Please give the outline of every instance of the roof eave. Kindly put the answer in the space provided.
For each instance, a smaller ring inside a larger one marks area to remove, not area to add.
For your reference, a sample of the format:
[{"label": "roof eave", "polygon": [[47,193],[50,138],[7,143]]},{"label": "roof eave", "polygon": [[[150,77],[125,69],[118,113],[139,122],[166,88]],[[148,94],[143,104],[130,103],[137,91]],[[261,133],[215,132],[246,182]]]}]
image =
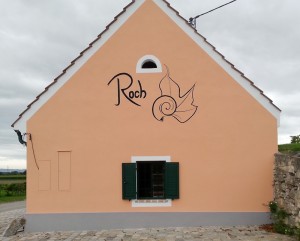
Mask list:
[{"label": "roof eave", "polygon": [[[239,70],[230,62],[210,43],[194,28],[189,24],[187,20],[182,17],[179,12],[172,8],[169,2],[165,0],[153,0],[171,19],[205,51],[228,72],[232,72],[228,68],[232,69],[233,72],[238,73],[241,78],[250,85],[253,90],[253,93],[249,92],[253,97],[258,97],[254,94],[254,90],[258,92],[261,97],[257,100],[277,119],[278,127],[280,122],[280,114],[281,110],[274,104],[272,100],[265,95],[262,90],[261,90]],[[78,62],[82,61],[83,57],[88,54],[86,53],[95,52],[101,47],[128,18],[146,1],[144,0],[132,0],[114,19],[114,20],[107,25],[104,31],[99,34],[96,39],[91,42],[86,49],[81,52],[78,57],[71,61],[70,65],[65,68],[60,75],[55,78],[51,84],[47,86],[43,92],[37,96],[35,100],[29,104],[25,110],[20,114],[17,120],[15,120],[11,127],[18,128],[17,126],[25,126],[26,121],[33,115],[29,115],[25,118],[26,114],[33,109],[34,106],[37,106],[33,111],[34,113],[40,108],[36,105],[41,99],[53,89],[53,86],[57,86],[59,82],[64,82],[60,80],[69,75],[70,71],[75,72],[80,66]],[[238,82],[245,88],[245,84],[234,78]],[[221,63],[217,60],[219,57],[223,61]],[[95,51],[95,44],[99,47]],[[223,63],[228,64],[227,68]],[[104,42],[101,44],[98,42]],[[250,90],[246,88],[248,92]],[[65,82],[69,79],[65,80]]]}]

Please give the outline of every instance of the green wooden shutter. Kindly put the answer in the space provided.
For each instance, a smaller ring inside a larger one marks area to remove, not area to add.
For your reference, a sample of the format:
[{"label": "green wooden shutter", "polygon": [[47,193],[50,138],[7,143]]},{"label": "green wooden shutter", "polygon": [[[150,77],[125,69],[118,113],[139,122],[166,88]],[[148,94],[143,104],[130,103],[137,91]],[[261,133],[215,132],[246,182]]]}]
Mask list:
[{"label": "green wooden shutter", "polygon": [[125,200],[129,200],[136,199],[136,163],[122,163],[122,198]]},{"label": "green wooden shutter", "polygon": [[165,197],[168,199],[179,199],[179,163],[173,162],[166,162],[165,177]]}]

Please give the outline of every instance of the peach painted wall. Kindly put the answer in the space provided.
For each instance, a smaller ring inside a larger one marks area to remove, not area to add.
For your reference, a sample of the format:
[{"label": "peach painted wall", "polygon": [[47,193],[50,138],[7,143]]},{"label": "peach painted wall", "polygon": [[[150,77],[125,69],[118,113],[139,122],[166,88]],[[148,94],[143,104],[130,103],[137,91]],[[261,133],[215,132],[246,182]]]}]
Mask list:
[{"label": "peach painted wall", "polygon": [[[200,48],[151,1],[147,1],[117,32],[27,123],[28,132],[32,134],[38,164],[51,168],[49,177],[45,178],[49,183],[49,188],[44,184],[44,190],[39,190],[39,172],[35,165],[30,144],[28,147],[28,188],[27,213],[94,212],[161,212],[201,211],[210,212],[240,212],[268,211],[263,205],[272,199],[272,177],[273,155],[277,150],[277,123],[275,118],[240,86]],[[180,199],[173,201],[172,207],[164,208],[131,208],[131,202],[122,200],[121,162],[131,162],[131,156],[171,156],[172,160],[180,163]],[[155,55],[161,62],[169,67],[172,79],[178,83],[183,94],[195,84],[194,97],[194,104],[198,106],[196,114],[187,122],[183,124],[171,117],[165,118],[164,122],[157,121],[152,114],[152,103],[160,95],[159,84],[166,73],[165,66],[162,73],[144,74],[136,74],[136,64],[141,57],[148,54]],[[132,75],[135,83],[132,89],[137,89],[137,80],[140,80],[148,95],[145,99],[136,99],[142,107],[135,106],[123,97],[120,106],[115,106],[117,99],[117,83],[108,84],[111,78],[121,72],[126,72]],[[59,176],[64,176],[59,172],[58,167],[65,168],[67,164],[59,161],[59,156],[68,160],[69,156],[65,151],[71,151],[70,171],[63,181],[64,190],[59,187]]]}]

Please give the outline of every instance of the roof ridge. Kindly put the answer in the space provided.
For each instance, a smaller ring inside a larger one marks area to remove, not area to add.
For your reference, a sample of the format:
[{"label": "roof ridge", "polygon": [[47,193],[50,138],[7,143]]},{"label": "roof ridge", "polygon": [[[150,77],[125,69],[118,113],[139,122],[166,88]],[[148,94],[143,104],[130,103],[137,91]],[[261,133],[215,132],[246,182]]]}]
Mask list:
[{"label": "roof ridge", "polygon": [[[87,51],[93,47],[93,46],[103,35],[105,33],[109,30],[111,25],[112,25],[117,21],[119,17],[125,13],[130,6],[134,4],[137,0],[132,0],[130,3],[125,6],[121,12],[114,17],[113,21],[110,22],[101,33],[97,35],[97,36],[93,41],[89,43],[88,47],[87,47],[82,51],[80,53],[76,58],[72,60],[70,64],[64,69],[63,69],[62,73],[55,77],[53,81],[47,86],[45,88],[40,94],[36,96],[35,100],[30,103],[27,107],[12,124],[11,127],[13,127],[32,106],[33,104],[39,100],[41,96],[47,92],[49,88],[55,84],[63,75],[65,75],[69,68],[70,68],[75,64],[77,60],[84,56],[84,55]],[[179,12],[171,6],[171,4],[166,0],[160,0],[162,1],[173,11],[175,12],[177,16],[181,18],[197,35],[203,39],[205,43],[209,45],[213,50],[215,52],[219,55],[220,55],[222,59],[228,63],[231,67],[233,69],[240,74],[240,76],[251,84],[251,86],[258,90],[262,96],[268,100],[271,105],[275,107],[278,111],[281,111],[273,102],[270,98],[266,96],[262,90],[255,85],[253,81],[246,77],[244,73],[238,69],[229,61],[225,58],[225,56],[218,51],[215,46],[208,42],[206,38],[197,31],[197,29],[193,28],[185,18],[181,16]]]}]

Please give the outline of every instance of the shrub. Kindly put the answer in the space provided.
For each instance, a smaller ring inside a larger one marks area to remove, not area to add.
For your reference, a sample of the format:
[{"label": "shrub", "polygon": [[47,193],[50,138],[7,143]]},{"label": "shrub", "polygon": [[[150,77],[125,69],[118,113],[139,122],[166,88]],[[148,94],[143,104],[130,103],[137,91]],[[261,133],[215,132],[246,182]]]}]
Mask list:
[{"label": "shrub", "polygon": [[0,184],[0,196],[16,196],[25,195],[26,193],[26,183],[24,182],[25,183],[20,183],[4,184]]},{"label": "shrub", "polygon": [[296,135],[298,136],[291,136],[291,144],[300,143],[300,135]]},{"label": "shrub", "polygon": [[268,204],[271,215],[271,218],[273,222],[273,227],[274,231],[281,234],[290,235],[296,236],[299,241],[300,241],[300,229],[296,227],[286,224],[286,217],[287,219],[290,215],[290,214],[286,212],[283,208],[279,207],[277,203],[272,201]]}]

